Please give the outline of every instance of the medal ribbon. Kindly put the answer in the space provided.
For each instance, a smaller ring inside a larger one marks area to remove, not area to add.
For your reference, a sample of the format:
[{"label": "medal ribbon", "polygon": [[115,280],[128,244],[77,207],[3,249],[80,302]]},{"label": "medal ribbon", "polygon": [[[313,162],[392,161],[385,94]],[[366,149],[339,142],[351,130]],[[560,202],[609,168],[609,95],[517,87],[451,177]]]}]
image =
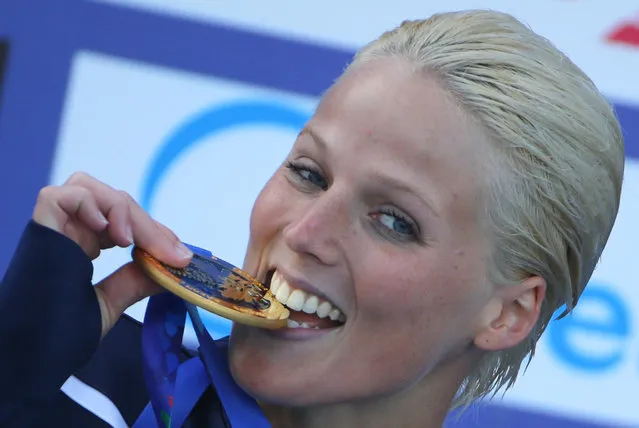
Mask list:
[{"label": "medal ribbon", "polygon": [[[217,341],[213,340],[203,324],[195,306],[170,293],[162,293],[149,298],[142,331],[143,363],[143,372],[150,400],[132,428],[173,428],[182,426],[184,422],[203,394],[212,385],[216,391],[231,427],[267,428],[271,426],[256,401],[240,388],[233,379],[228,368],[227,341],[223,340]],[[187,312],[190,317],[200,345],[199,355],[180,364],[179,359],[182,352],[182,342]],[[211,252],[189,245],[191,250],[205,257],[212,257]]]}]

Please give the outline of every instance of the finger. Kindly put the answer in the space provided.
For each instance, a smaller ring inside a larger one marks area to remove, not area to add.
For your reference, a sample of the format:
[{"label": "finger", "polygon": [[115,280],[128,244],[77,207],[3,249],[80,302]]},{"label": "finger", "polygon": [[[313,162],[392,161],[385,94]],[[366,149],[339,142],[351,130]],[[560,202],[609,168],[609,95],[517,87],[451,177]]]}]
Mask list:
[{"label": "finger", "polygon": [[123,192],[118,191],[85,173],[80,172],[72,175],[65,184],[65,186],[82,187],[91,193],[95,199],[98,207],[101,212],[108,220],[108,240],[105,234],[101,235],[101,240],[104,244],[103,248],[110,248],[109,241],[117,245],[124,247],[131,245],[133,242],[128,202]]},{"label": "finger", "polygon": [[129,196],[130,200],[130,216],[133,229],[134,239],[137,245],[144,249],[157,258],[175,267],[182,267],[188,265],[191,259],[193,254],[169,228],[154,220]]},{"label": "finger", "polygon": [[89,258],[92,260],[96,259],[100,255],[102,247],[97,237],[96,233],[80,222],[70,221],[64,228],[63,233],[78,244]]},{"label": "finger", "polygon": [[178,236],[169,228],[160,222],[156,220],[154,220],[156,224],[156,225],[159,229],[170,241],[175,243],[182,242]]},{"label": "finger", "polygon": [[117,191],[112,195],[105,197],[103,202],[100,195],[96,198],[98,205],[109,221],[108,229],[102,232],[99,237],[102,248],[111,248],[114,244],[122,247],[126,247],[134,243],[130,215],[130,211],[127,199]]},{"label": "finger", "polygon": [[[158,225],[139,205],[131,196],[124,192],[118,191],[88,175],[77,175],[72,182],[76,185],[80,185],[90,190],[95,196],[99,209],[108,213],[109,222],[118,223],[109,227],[111,237],[120,238],[128,234],[127,227],[130,226],[130,232],[133,236],[134,243],[165,263],[178,267],[186,266],[191,259],[192,253],[180,241],[174,234],[167,235]],[[122,206],[126,206],[128,213],[128,224],[122,226],[120,218],[111,220],[111,211],[121,213]],[[111,227],[117,228],[118,232],[112,231]]]},{"label": "finger", "polygon": [[[112,237],[110,231],[107,229],[99,233],[96,237],[100,249],[106,249],[111,248],[118,245]],[[122,245],[123,248],[131,244],[127,241],[126,245]]]},{"label": "finger", "polygon": [[[172,242],[176,246],[182,246],[188,249],[177,235],[169,228],[160,222],[156,220],[154,220],[159,232],[164,234],[168,240]],[[192,253],[189,248],[189,258],[186,260],[190,261],[192,257]],[[180,267],[187,266],[188,262],[181,265],[175,267]]]},{"label": "finger", "polygon": [[107,226],[108,222],[106,218],[101,212],[95,199],[88,190],[80,187],[72,186],[47,186],[40,191],[33,215],[33,220],[42,225],[50,228],[62,233],[70,218],[76,219],[82,222],[92,230],[97,231],[103,230]]},{"label": "finger", "polygon": [[120,245],[127,246],[131,245],[135,242],[133,237],[129,203],[123,192],[114,190],[111,194],[103,196],[106,206],[101,207],[102,195],[98,194],[96,198],[98,202],[98,206],[108,211],[105,214],[109,222],[109,237]]},{"label": "finger", "polygon": [[104,279],[94,287],[100,304],[102,319],[102,337],[111,329],[127,308],[139,301],[152,295],[165,291],[165,290],[154,282],[145,274],[141,270],[133,261],[120,268]]},{"label": "finger", "polygon": [[[87,255],[93,259],[99,255],[101,249],[111,248],[117,245],[124,247],[130,245],[132,241],[125,239],[112,239],[109,235],[109,221],[101,211],[94,196],[91,191],[81,186],[67,185],[63,186],[51,186],[43,189],[34,213],[34,220],[44,225],[52,228],[66,235],[80,245]],[[121,217],[126,217],[126,206],[119,210]],[[117,216],[118,209],[108,214],[112,218]]]}]

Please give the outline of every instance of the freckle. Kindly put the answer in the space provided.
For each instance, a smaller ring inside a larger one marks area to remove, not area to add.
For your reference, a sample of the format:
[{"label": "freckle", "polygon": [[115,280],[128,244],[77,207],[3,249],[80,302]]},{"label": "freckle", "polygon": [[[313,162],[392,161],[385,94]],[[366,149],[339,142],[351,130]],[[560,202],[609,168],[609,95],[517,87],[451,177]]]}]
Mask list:
[{"label": "freckle", "polygon": [[463,256],[465,254],[464,250],[458,250],[454,253],[458,256]]},{"label": "freckle", "polygon": [[454,270],[458,270],[458,265],[455,265],[453,266]]}]

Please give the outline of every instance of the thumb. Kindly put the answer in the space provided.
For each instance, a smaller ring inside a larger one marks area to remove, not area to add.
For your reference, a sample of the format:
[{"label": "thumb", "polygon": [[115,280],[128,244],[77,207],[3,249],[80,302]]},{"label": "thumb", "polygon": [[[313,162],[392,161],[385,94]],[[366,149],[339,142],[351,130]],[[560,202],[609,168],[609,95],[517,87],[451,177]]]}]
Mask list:
[{"label": "thumb", "polygon": [[100,282],[94,287],[100,306],[102,322],[102,338],[107,334],[128,307],[141,300],[152,295],[167,291],[151,280],[133,261],[121,267]]}]

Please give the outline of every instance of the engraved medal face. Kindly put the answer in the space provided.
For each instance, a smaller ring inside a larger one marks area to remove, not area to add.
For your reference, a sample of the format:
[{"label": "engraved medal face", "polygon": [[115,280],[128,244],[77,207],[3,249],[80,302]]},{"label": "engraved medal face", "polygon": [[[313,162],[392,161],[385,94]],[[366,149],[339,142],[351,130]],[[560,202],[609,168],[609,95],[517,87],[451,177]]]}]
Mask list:
[{"label": "engraved medal face", "polygon": [[272,303],[264,298],[267,292],[267,288],[258,281],[239,269],[215,257],[209,258],[195,253],[190,264],[184,268],[175,268],[161,263],[162,267],[178,279],[181,286],[207,299],[214,299],[234,305],[256,310],[263,310],[269,308]]},{"label": "engraved medal face", "polygon": [[155,258],[141,248],[134,247],[132,254],[133,259],[151,279],[164,288],[189,303],[215,314],[239,323],[261,328],[272,329],[285,328],[290,312],[286,307],[276,300],[267,287],[246,272],[212,255],[207,251],[193,246],[193,256],[189,265],[183,268],[176,268],[168,265]]}]

